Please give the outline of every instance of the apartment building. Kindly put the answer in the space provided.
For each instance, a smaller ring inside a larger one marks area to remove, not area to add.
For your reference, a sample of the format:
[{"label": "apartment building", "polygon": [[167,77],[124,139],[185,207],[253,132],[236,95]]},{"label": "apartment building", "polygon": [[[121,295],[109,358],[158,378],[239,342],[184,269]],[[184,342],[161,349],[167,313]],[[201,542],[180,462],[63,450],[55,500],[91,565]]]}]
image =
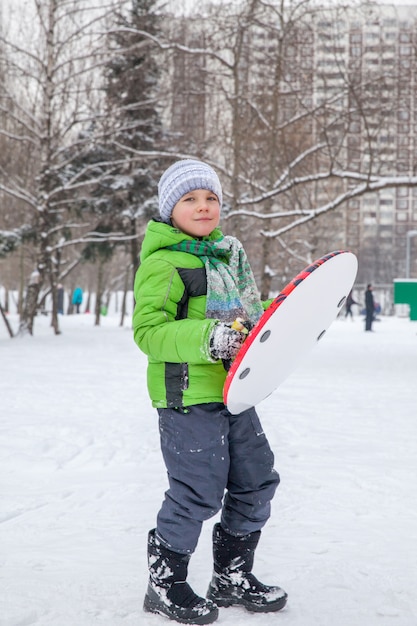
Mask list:
[{"label": "apartment building", "polygon": [[[356,73],[358,93],[347,93],[343,105],[355,111],[350,120],[345,145],[348,166],[354,171],[366,172],[372,166],[374,172],[384,177],[416,176],[417,165],[417,6],[366,5],[361,10],[346,14],[339,22],[320,20],[316,25],[314,94],[317,99],[328,97],[330,88],[340,92],[346,74]],[[407,232],[417,229],[417,188],[399,185],[350,200],[345,210],[345,246],[358,251],[360,262],[360,280],[385,283],[405,274]],[[354,101],[365,83],[369,85],[366,102],[362,103],[366,111],[366,121]],[[417,276],[417,240],[415,258],[411,264],[412,275]],[[333,44],[337,39],[337,50]]]},{"label": "apartment building", "polygon": [[[279,94],[278,123],[282,126],[298,113],[311,111],[292,133],[299,149],[303,144],[296,135],[305,135],[319,141],[323,132],[335,167],[354,174],[351,178],[318,181],[306,200],[317,206],[326,204],[331,196],[358,184],[359,177],[379,177],[381,181],[395,179],[392,185],[350,199],[332,213],[331,220],[314,229],[301,231],[304,239],[325,237],[327,247],[345,247],[355,251],[359,258],[359,282],[390,284],[395,277],[405,276],[408,233],[417,230],[417,187],[408,186],[399,179],[417,175],[417,2],[415,6],[394,6],[387,4],[366,4],[351,10],[335,7],[306,13],[292,29],[280,51],[282,66],[279,73],[267,59],[277,58],[280,41],[279,27],[275,32],[271,21],[259,19],[245,34],[242,41],[246,48],[239,61],[239,81],[252,96],[251,105],[266,117],[273,105],[265,103],[272,92]],[[227,93],[227,78],[222,77],[222,89],[215,91],[210,58],[178,52],[173,57],[174,90],[171,106],[171,127],[176,133],[192,128],[197,152],[206,153],[214,130],[219,132],[225,146],[231,143],[227,128],[231,115],[222,111],[221,94],[231,102],[231,92]],[[209,19],[200,23],[196,20],[181,25],[181,43],[204,48]],[[409,275],[417,277],[417,236],[412,245]],[[239,139],[241,147],[251,142],[260,131],[254,127],[252,132],[245,131]],[[261,144],[267,144],[268,133],[259,135]],[[217,30],[221,31],[217,13],[214,18]],[[287,197],[281,203],[291,205],[293,198]],[[282,130],[276,134],[276,141],[282,141]],[[247,124],[242,110],[242,129]],[[254,148],[247,161],[256,154]]]}]

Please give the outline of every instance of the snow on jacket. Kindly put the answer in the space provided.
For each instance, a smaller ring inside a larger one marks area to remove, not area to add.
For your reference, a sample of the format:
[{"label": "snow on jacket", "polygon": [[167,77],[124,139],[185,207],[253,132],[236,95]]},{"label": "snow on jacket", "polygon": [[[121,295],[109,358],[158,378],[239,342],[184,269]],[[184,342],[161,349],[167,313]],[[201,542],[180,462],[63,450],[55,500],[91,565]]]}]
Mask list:
[{"label": "snow on jacket", "polygon": [[[195,255],[180,251],[166,250],[168,246],[193,238],[168,224],[156,221],[149,221],[140,253],[141,264],[136,274],[134,290],[136,303],[133,318],[134,339],[138,346],[148,357],[147,385],[153,406],[159,408],[188,406],[202,403],[223,401],[223,388],[226,372],[221,361],[214,361],[209,354],[209,339],[216,320],[205,318],[207,286],[206,272],[202,260]],[[220,229],[215,229],[205,240],[216,240],[222,236]]]}]

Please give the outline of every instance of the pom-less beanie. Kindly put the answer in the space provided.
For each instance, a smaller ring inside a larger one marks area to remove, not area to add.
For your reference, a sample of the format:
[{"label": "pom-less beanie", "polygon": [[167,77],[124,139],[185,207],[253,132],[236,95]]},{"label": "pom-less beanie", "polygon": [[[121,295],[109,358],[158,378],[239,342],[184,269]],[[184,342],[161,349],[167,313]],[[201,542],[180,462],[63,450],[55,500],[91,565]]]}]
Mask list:
[{"label": "pom-less beanie", "polygon": [[190,159],[178,161],[169,167],[162,175],[158,185],[159,205],[160,216],[164,222],[169,223],[173,209],[182,196],[196,189],[205,189],[214,193],[218,198],[221,208],[222,202],[222,190],[220,181],[216,173],[211,166],[201,161]]}]

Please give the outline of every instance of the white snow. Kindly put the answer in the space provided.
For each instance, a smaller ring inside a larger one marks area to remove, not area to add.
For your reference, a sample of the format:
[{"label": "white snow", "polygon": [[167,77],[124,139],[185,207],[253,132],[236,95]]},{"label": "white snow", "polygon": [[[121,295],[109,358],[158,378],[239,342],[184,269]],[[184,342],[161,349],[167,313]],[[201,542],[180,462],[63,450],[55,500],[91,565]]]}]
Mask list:
[{"label": "white snow", "polygon": [[[116,315],[103,318],[101,327],[94,327],[93,315],[62,316],[62,335],[54,337],[47,317],[36,318],[35,336],[10,339],[0,317],[0,482],[1,486],[0,531],[0,626],[168,626],[170,620],[141,612],[147,580],[146,545],[147,531],[153,526],[167,482],[159,448],[156,411],[150,406],[145,386],[146,358],[134,344],[129,324],[120,329]],[[238,608],[221,609],[218,625],[244,626],[417,626],[417,324],[404,318],[384,317],[374,325],[375,333],[364,333],[362,317],[355,317],[354,322],[337,319],[322,340],[281,388],[259,406],[259,414],[274,451],[282,482],[274,499],[272,517],[265,528],[257,551],[254,572],[265,583],[280,584],[289,594],[288,607],[278,614],[252,615]],[[211,575],[211,529],[218,516],[205,524],[198,548],[190,563],[189,581],[197,592],[204,595]]]}]

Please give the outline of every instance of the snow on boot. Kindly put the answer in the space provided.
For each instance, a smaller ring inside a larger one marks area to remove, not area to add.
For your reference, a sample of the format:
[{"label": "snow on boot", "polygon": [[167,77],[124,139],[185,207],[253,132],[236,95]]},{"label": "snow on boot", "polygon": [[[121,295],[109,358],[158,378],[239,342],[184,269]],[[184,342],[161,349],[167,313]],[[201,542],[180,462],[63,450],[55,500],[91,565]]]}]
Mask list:
[{"label": "snow on boot", "polygon": [[205,625],[214,622],[218,616],[217,606],[209,600],[197,596],[186,581],[190,556],[177,553],[169,550],[159,541],[154,529],[149,532],[148,539],[148,550],[149,582],[144,601],[144,611],[164,615],[170,619],[183,624]]},{"label": "snow on boot", "polygon": [[242,537],[235,537],[225,532],[219,524],[215,524],[213,532],[213,545],[214,567],[213,577],[208,589],[207,598],[213,601],[220,607],[227,607],[235,605],[240,605],[252,612],[273,612],[281,610],[287,602],[287,593],[277,586],[267,586],[262,583],[251,573],[254,559],[254,554],[261,533],[258,531]]}]

